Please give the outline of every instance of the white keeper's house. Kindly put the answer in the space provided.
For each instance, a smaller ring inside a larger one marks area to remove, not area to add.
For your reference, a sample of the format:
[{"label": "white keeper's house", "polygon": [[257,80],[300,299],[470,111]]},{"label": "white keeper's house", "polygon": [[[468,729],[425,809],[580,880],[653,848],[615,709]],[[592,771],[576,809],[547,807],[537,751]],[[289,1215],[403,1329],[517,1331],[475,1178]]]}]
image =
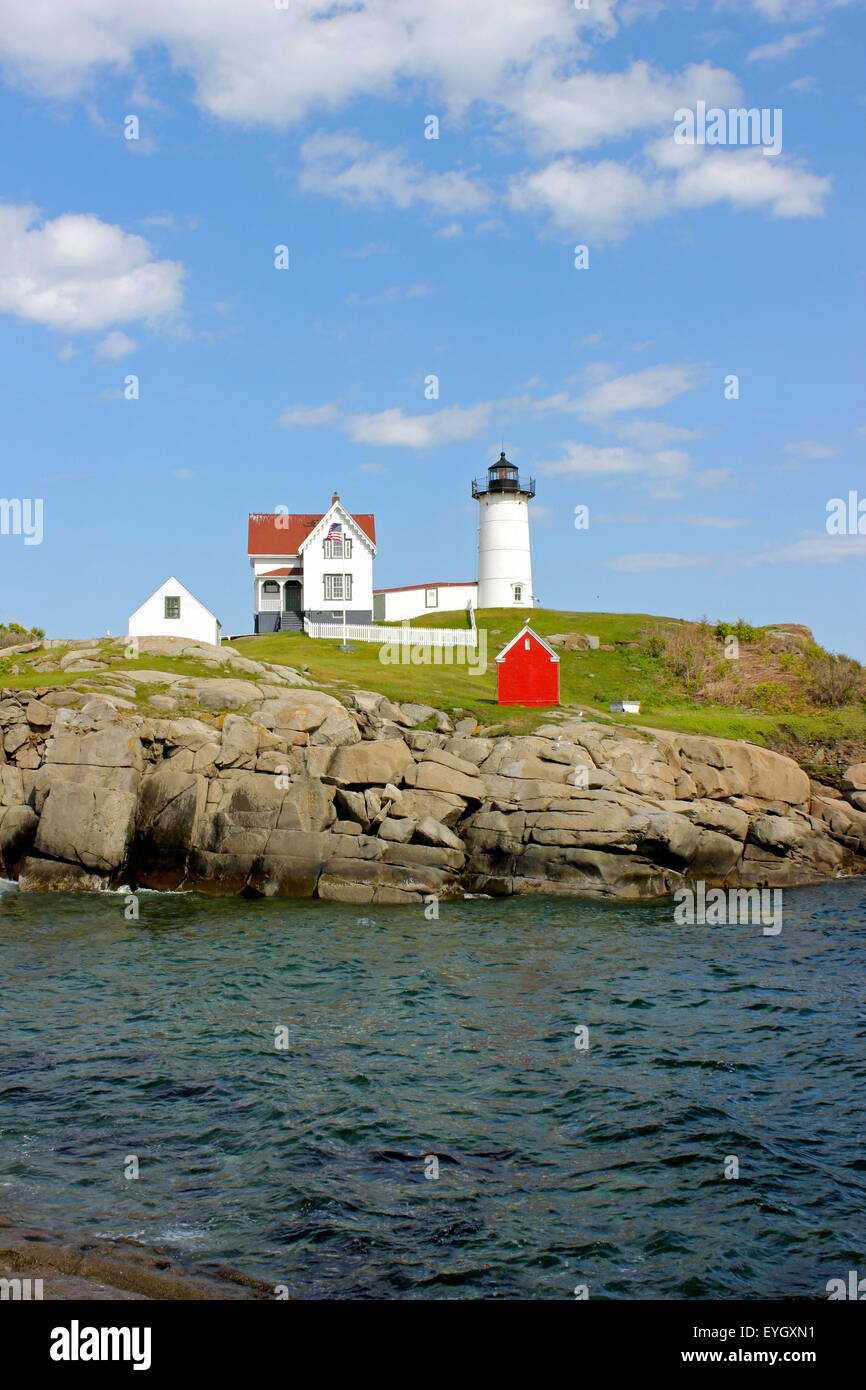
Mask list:
[{"label": "white keeper's house", "polygon": [[413,619],[440,611],[510,607],[532,608],[536,600],[533,588],[528,504],[535,492],[535,479],[521,477],[503,452],[484,477],[472,481],[472,495],[479,503],[477,581],[441,581],[374,590],[372,568],[377,552],[373,514],[349,514],[336,492],[325,514],[257,513],[249,514],[248,551],[254,582],[254,631],[260,634],[283,630],[303,630],[304,622],[364,625]]},{"label": "white keeper's house", "polygon": [[376,554],[374,515],[370,514],[351,515],[341,503],[335,491],[329,510],[323,514],[257,513],[249,515],[248,552],[254,578],[254,632],[265,633],[281,630],[302,630],[303,618],[316,622],[342,621],[344,613],[347,624],[370,624],[373,612],[372,562]]}]

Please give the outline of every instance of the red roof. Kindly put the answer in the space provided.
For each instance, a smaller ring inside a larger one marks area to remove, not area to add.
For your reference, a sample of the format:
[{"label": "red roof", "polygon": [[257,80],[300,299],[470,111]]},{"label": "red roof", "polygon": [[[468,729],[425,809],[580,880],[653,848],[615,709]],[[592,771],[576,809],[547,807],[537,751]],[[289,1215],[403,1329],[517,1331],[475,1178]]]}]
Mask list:
[{"label": "red roof", "polygon": [[477,581],[447,581],[441,583],[419,584],[399,586],[393,588],[375,589],[373,593],[392,593],[429,588],[456,587],[477,587]]},{"label": "red roof", "polygon": [[274,569],[266,572],[262,572],[258,577],[260,578],[282,576],[302,575],[303,572],[302,567],[283,567]]},{"label": "red roof", "polygon": [[[296,555],[300,546],[322,519],[323,514],[268,514],[258,513],[249,515],[248,544],[248,555]],[[373,514],[361,514],[352,518],[375,546],[375,523]]]}]

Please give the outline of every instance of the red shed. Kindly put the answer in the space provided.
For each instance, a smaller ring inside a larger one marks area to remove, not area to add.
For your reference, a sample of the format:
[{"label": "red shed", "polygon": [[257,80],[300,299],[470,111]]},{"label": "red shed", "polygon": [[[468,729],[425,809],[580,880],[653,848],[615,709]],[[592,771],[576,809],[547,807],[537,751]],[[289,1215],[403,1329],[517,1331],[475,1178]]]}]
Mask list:
[{"label": "red shed", "polygon": [[495,658],[498,670],[498,687],[497,700],[500,705],[549,706],[559,704],[559,656],[547,643],[530,629],[527,622],[526,626],[511,640]]}]

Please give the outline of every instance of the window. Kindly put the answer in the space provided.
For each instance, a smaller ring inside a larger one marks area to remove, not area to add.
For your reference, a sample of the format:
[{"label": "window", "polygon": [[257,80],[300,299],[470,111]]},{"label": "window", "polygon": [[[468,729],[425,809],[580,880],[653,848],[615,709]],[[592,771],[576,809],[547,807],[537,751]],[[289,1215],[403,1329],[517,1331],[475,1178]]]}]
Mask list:
[{"label": "window", "polygon": [[326,574],[323,576],[324,582],[324,599],[331,602],[339,600],[351,601],[352,593],[352,576],[340,574]]},{"label": "window", "polygon": [[332,538],[334,539],[325,539],[323,543],[323,552],[325,558],[341,558],[350,559],[352,555],[352,540],[348,538],[342,539]]},{"label": "window", "polygon": [[519,603],[523,601],[523,584],[514,584],[513,587],[514,602]]},{"label": "window", "polygon": [[273,580],[266,580],[263,585],[263,594],[275,594],[279,593],[279,586],[277,582]]},{"label": "window", "polygon": [[180,596],[165,596],[164,601],[164,615],[165,619],[180,619]]},{"label": "window", "polygon": [[425,592],[425,606],[428,608],[433,608],[438,607],[438,590],[435,588],[427,588]]}]

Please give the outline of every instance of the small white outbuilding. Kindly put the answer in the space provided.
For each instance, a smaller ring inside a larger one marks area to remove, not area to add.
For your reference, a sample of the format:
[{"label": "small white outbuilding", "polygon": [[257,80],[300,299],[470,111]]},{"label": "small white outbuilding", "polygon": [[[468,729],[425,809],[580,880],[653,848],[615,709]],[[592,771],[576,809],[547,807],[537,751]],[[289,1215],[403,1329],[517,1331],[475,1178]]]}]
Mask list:
[{"label": "small white outbuilding", "polygon": [[221,641],[221,624],[213,614],[184,586],[172,575],[129,617],[128,636],[176,636],[219,646]]}]

